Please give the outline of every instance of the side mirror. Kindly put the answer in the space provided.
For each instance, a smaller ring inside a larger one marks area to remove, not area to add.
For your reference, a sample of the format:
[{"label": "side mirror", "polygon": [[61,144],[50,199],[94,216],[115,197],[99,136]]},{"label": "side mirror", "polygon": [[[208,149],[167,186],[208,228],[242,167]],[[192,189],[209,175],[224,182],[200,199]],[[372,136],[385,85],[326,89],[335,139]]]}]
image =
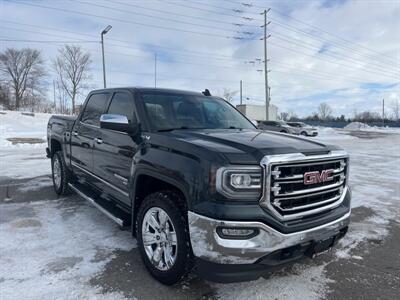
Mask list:
[{"label": "side mirror", "polygon": [[102,114],[100,118],[100,128],[105,129],[113,130],[127,133],[132,134],[136,132],[138,127],[137,124],[130,124],[128,119],[127,117],[123,115],[113,114]]}]

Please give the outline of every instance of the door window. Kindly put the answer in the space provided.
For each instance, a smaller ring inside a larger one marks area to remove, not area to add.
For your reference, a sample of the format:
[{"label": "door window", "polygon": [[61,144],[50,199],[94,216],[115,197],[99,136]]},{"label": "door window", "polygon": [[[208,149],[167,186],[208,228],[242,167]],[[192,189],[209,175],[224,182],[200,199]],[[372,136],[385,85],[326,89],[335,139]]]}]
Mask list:
[{"label": "door window", "polygon": [[86,106],[81,118],[81,122],[92,125],[99,126],[100,122],[100,117],[104,110],[109,94],[105,93],[101,93],[97,94],[93,94],[89,99]]},{"label": "door window", "polygon": [[136,123],[136,116],[134,110],[134,102],[133,98],[130,94],[121,92],[117,92],[114,96],[108,109],[108,114],[116,114],[126,116],[130,124],[135,123]]}]

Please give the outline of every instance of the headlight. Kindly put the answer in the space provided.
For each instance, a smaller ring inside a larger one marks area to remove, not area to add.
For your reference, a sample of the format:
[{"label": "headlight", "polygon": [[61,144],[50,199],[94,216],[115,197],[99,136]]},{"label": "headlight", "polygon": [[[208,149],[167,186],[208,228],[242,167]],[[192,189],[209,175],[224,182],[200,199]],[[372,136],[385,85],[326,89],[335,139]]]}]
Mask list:
[{"label": "headlight", "polygon": [[262,168],[257,166],[240,166],[236,167],[222,167],[217,170],[216,177],[216,185],[217,191],[229,198],[258,198],[261,196],[262,178]]}]

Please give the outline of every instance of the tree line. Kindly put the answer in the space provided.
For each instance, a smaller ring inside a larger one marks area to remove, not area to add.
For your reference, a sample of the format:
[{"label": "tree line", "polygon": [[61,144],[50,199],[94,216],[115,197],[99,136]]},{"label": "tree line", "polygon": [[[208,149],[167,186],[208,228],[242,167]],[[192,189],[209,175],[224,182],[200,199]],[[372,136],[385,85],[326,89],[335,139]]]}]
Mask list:
[{"label": "tree line", "polygon": [[364,111],[360,112],[354,111],[353,116],[348,118],[345,117],[345,115],[335,116],[333,114],[333,109],[326,103],[322,103],[318,106],[317,111],[312,113],[304,118],[299,118],[293,111],[283,112],[280,113],[280,119],[286,121],[299,121],[303,120],[308,121],[335,122],[349,122],[356,121],[366,123],[377,122],[381,122],[383,118],[386,121],[400,121],[400,101],[397,99],[389,103],[390,104],[386,107],[386,111],[384,116],[380,113],[368,111]]},{"label": "tree line", "polygon": [[[76,102],[77,96],[83,93],[83,91],[89,88],[89,81],[92,76],[90,70],[92,62],[90,53],[84,51],[80,46],[72,45],[64,45],[58,49],[56,57],[52,58],[50,66],[46,66],[43,56],[40,50],[29,48],[15,49],[17,48],[8,48],[0,53],[0,105],[6,109],[15,110],[26,110],[47,112],[72,113],[76,112]],[[51,79],[53,79],[54,97],[54,101],[51,102],[47,100],[48,85],[51,85]]]}]

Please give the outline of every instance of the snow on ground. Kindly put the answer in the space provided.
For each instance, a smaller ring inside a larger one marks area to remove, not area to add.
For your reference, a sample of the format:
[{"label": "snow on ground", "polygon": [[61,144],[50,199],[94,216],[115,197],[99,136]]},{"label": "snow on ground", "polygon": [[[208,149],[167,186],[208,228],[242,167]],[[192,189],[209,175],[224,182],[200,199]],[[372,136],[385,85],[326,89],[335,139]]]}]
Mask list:
[{"label": "snow on ground", "polygon": [[88,281],[98,273],[113,257],[112,253],[117,249],[129,250],[136,246],[128,231],[122,231],[93,207],[79,203],[68,202],[64,199],[49,201],[41,201],[32,203],[2,204],[0,212],[0,282],[2,299],[20,299],[23,294],[23,299],[122,299],[122,295],[115,293],[101,295],[98,288],[89,286]]},{"label": "snow on ground", "polygon": [[[23,290],[28,299],[71,299],[82,298],[117,299],[122,297],[118,292],[103,294],[96,288],[87,283],[90,279],[103,270],[106,263],[111,260],[113,251],[119,248],[128,250],[135,246],[129,233],[121,231],[92,207],[84,205],[76,206],[65,199],[15,204],[1,204],[0,217],[0,273],[1,299],[15,299],[18,292]],[[388,234],[390,221],[396,219],[400,214],[400,137],[398,129],[379,129],[385,134],[368,138],[368,133],[361,138],[351,135],[349,131],[321,127],[317,138],[311,139],[341,146],[349,152],[351,157],[350,182],[353,193],[352,208],[366,207],[374,214],[361,221],[353,221],[348,234],[341,242],[335,253],[338,260],[351,258],[359,260],[364,258],[352,254],[352,250],[368,239],[383,239]],[[38,113],[35,117],[23,116],[17,112],[7,112],[6,116],[0,113],[0,175],[16,178],[27,178],[50,174],[50,162],[45,156],[45,144],[21,144],[13,145],[5,139],[12,137],[46,138],[46,124],[50,115]],[[221,299],[298,299],[300,295],[305,299],[323,299],[330,280],[325,270],[325,265],[312,265],[296,264],[293,271],[285,274],[276,274],[267,279],[228,285],[211,284]],[[49,179],[40,178],[21,188],[26,192],[52,184]]]},{"label": "snow on ground", "polygon": [[[21,112],[11,111],[4,111],[6,114],[0,114],[0,175],[16,178],[31,178],[37,176],[51,174],[50,163],[46,156],[45,150],[46,146],[47,122],[52,114],[37,113],[33,116],[22,115]],[[7,138],[38,138],[43,140],[43,143],[34,144],[26,143],[20,143],[13,145]]]}]

